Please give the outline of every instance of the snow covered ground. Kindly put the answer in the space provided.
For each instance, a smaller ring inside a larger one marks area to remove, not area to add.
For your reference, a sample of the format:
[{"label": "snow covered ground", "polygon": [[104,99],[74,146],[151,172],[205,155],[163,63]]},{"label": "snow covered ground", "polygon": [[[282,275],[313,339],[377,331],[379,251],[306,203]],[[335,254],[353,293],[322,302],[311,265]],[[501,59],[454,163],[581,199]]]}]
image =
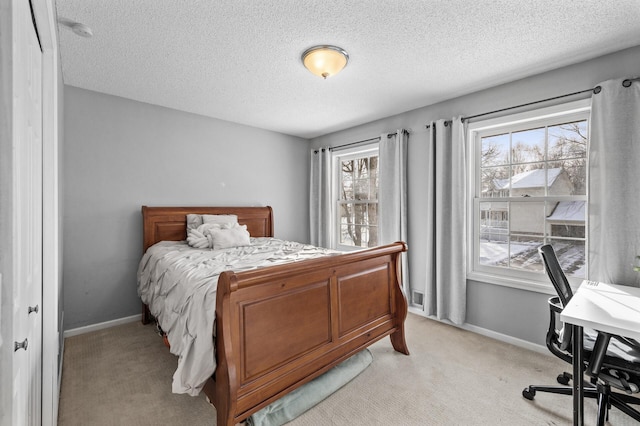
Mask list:
[{"label": "snow covered ground", "polygon": [[[504,242],[480,240],[480,257],[479,262],[483,265],[509,267],[534,271],[543,271],[542,261],[536,249],[542,244],[542,241],[518,242],[511,242],[511,244]],[[585,247],[583,242],[579,241],[560,240],[551,241],[566,276],[585,277]],[[509,248],[511,251],[511,258],[509,255]]]}]

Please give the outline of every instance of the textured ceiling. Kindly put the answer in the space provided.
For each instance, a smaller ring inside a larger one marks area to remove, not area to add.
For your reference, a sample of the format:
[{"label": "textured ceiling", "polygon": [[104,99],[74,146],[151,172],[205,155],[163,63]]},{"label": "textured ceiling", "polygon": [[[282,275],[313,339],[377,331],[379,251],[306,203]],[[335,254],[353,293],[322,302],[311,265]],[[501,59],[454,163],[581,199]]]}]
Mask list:
[{"label": "textured ceiling", "polygon": [[[93,38],[82,38],[60,25],[59,38],[64,82],[69,85],[307,138],[318,136],[640,44],[640,0],[368,0],[55,0],[59,20],[64,18],[88,25],[93,31]],[[309,73],[300,62],[300,54],[309,47],[318,44],[334,44],[350,52],[349,64],[341,73],[325,81]]]}]

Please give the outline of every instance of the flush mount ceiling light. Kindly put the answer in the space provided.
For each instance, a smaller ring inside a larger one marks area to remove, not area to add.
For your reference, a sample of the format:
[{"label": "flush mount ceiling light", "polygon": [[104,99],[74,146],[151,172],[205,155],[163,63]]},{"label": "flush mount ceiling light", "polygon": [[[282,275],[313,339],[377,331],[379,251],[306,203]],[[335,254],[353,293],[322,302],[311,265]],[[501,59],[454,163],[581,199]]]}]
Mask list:
[{"label": "flush mount ceiling light", "polygon": [[309,48],[303,53],[301,58],[304,65],[310,72],[325,79],[339,73],[347,64],[349,56],[347,52],[343,49],[335,46],[327,45],[321,45]]}]

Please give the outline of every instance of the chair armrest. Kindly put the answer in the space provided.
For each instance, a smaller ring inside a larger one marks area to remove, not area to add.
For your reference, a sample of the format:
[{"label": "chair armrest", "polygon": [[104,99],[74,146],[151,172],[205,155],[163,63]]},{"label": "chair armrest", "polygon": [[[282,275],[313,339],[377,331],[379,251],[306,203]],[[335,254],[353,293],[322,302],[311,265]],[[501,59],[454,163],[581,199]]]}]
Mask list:
[{"label": "chair armrest", "polygon": [[546,337],[546,346],[554,355],[568,363],[572,363],[572,355],[568,352],[570,341],[571,331],[571,327],[567,327],[564,331],[565,337],[564,335],[563,341],[567,340],[565,344],[560,341],[560,336],[556,328],[556,314],[560,314],[563,308],[560,300],[558,296],[553,296],[548,301],[550,313],[550,317],[549,326]]},{"label": "chair armrest", "polygon": [[562,312],[563,308],[562,304],[558,296],[553,296],[555,297],[551,297],[548,301],[549,305],[551,311],[559,314]]}]

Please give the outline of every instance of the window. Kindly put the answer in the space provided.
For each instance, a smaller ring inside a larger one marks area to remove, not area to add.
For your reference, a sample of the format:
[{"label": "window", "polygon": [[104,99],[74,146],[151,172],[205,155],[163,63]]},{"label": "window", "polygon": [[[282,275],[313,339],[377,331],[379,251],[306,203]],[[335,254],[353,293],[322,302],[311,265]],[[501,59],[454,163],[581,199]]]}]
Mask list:
[{"label": "window", "polygon": [[540,245],[549,243],[554,246],[563,269],[569,277],[585,278],[587,269],[587,161],[589,105],[581,101],[522,114],[469,124],[469,138],[474,156],[474,165],[471,175],[472,200],[470,204],[471,230],[470,278],[509,284],[515,281],[549,285],[537,249]]},{"label": "window", "polygon": [[361,147],[355,150],[334,152],[334,168],[337,185],[333,199],[337,201],[335,208],[335,236],[338,248],[342,249],[372,247],[378,245],[378,151],[377,144],[373,146]]}]

